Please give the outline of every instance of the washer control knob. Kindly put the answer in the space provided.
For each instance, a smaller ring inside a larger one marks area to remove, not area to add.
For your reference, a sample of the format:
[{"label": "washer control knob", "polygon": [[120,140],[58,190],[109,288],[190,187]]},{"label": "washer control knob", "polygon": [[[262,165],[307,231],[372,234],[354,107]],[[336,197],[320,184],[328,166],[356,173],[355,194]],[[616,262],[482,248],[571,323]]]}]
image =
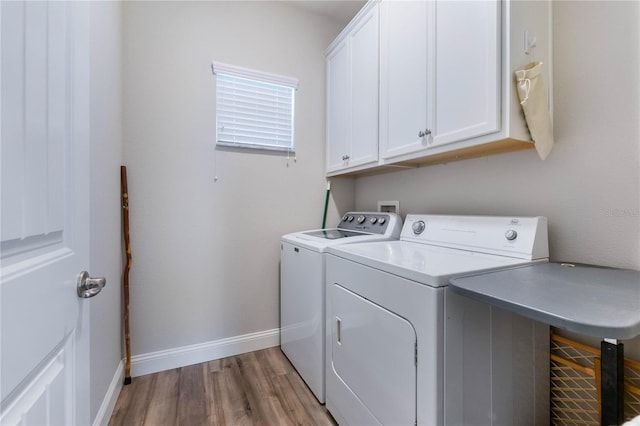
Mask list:
[{"label": "washer control knob", "polygon": [[425,227],[425,222],[421,220],[420,221],[414,222],[412,225],[412,229],[414,233],[414,234],[418,235],[422,233],[424,231]]},{"label": "washer control knob", "polygon": [[370,222],[372,225],[376,223],[378,219],[375,217],[371,217],[370,220]]},{"label": "washer control knob", "polygon": [[382,217],[383,218],[378,219],[378,223],[379,225],[383,225],[386,221],[386,218]]},{"label": "washer control knob", "polygon": [[348,217],[348,216],[346,213],[342,218],[341,220],[343,221],[347,221]]},{"label": "washer control knob", "polygon": [[517,237],[517,232],[514,230],[510,229],[505,232],[505,238],[510,241],[512,241],[516,239]]},{"label": "washer control knob", "polygon": [[348,222],[352,222],[354,219],[354,217],[350,215],[349,215],[347,219]]},{"label": "washer control knob", "polygon": [[357,218],[357,222],[360,224],[362,224],[366,219],[366,217],[362,215],[361,215]]}]

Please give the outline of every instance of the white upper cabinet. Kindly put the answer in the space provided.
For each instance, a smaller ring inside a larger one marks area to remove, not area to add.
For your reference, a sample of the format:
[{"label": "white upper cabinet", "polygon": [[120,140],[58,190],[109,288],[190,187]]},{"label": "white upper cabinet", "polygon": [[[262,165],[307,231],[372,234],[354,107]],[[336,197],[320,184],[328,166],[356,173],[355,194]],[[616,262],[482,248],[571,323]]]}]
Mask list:
[{"label": "white upper cabinet", "polygon": [[378,86],[379,82],[378,11],[377,3],[373,2],[366,6],[332,44],[327,52],[327,175],[338,174],[377,165],[378,160]]},{"label": "white upper cabinet", "polygon": [[[434,0],[415,2],[401,2],[383,0],[380,7],[381,66],[380,71],[380,165],[400,163],[407,166],[443,162],[534,147],[518,102],[513,72],[533,60],[541,60],[547,65],[545,79],[550,86],[550,2],[495,0],[461,1]],[[526,52],[525,37],[536,38],[536,47]]]},{"label": "white upper cabinet", "polygon": [[496,1],[437,1],[434,8],[435,24],[433,28],[434,40],[428,52],[430,69],[433,117],[430,124],[431,134],[427,139],[427,146],[431,148],[499,131],[500,127],[500,35],[500,3]]},{"label": "white upper cabinet", "polygon": [[430,127],[430,111],[431,107],[428,97],[429,86],[428,82],[429,66],[427,52],[431,25],[428,18],[429,3],[424,1],[407,2],[401,1],[383,1],[380,5],[380,50],[381,54],[380,75],[380,149],[381,159],[385,159],[419,150],[426,147],[426,139],[417,135]]},{"label": "white upper cabinet", "polygon": [[327,55],[327,141],[326,146],[327,172],[344,168],[347,158],[349,135],[349,104],[349,54],[346,40],[341,42]]},{"label": "white upper cabinet", "polygon": [[447,145],[500,131],[500,70],[501,48],[500,1],[458,1],[400,2],[383,1],[381,9],[381,62],[380,157],[383,162],[405,160],[454,149]]},{"label": "white upper cabinet", "polygon": [[[364,67],[364,58],[357,57],[361,68],[356,74],[355,57],[349,50],[343,64],[333,59],[341,55],[340,48],[346,37],[339,38],[332,46],[329,58],[329,112],[328,170],[338,174],[391,165],[408,167],[446,162],[533,147],[516,92],[514,71],[532,61],[543,61],[543,78],[551,89],[551,6],[549,1],[496,0],[451,1],[447,0],[406,1],[383,0],[375,5],[379,8],[379,151],[377,161],[366,160],[367,166],[354,169],[342,157],[349,157],[356,140],[353,133],[354,115],[365,111],[355,111],[374,102],[356,104],[343,90],[353,90],[353,81],[365,83],[372,72],[370,62]],[[347,82],[338,88],[338,67],[346,67]],[[338,143],[339,138],[332,138],[332,132],[341,134],[344,142]],[[344,129],[335,124],[345,121]],[[363,129],[358,122],[358,132]]]}]

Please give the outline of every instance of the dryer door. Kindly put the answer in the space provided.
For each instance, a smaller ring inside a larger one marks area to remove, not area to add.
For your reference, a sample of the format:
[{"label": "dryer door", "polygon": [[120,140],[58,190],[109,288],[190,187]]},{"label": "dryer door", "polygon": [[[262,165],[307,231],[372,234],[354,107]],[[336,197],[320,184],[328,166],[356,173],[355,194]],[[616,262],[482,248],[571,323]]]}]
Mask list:
[{"label": "dryer door", "polygon": [[388,310],[334,283],[330,290],[333,318],[332,361],[335,372],[379,422],[383,424],[411,425],[416,422],[416,362],[415,358],[416,334],[411,323]]}]

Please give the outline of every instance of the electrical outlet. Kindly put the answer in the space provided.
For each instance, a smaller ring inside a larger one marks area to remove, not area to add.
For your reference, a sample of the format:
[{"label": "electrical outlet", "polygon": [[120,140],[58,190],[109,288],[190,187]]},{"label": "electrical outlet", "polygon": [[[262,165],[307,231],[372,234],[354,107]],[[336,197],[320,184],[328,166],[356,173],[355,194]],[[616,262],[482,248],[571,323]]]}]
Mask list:
[{"label": "electrical outlet", "polygon": [[399,201],[378,201],[378,211],[381,212],[387,212],[394,213],[399,215]]}]

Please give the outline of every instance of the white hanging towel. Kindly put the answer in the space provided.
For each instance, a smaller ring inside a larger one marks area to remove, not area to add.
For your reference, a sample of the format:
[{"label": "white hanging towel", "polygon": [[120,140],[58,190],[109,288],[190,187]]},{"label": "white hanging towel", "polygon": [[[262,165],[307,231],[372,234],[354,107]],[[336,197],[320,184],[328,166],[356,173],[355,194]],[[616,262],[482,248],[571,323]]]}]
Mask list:
[{"label": "white hanging towel", "polygon": [[542,76],[542,62],[531,62],[525,66],[516,70],[515,73],[517,81],[517,89],[520,101],[531,136],[535,143],[535,147],[540,157],[544,160],[550,152],[554,144],[553,131],[549,109],[547,89]]}]

